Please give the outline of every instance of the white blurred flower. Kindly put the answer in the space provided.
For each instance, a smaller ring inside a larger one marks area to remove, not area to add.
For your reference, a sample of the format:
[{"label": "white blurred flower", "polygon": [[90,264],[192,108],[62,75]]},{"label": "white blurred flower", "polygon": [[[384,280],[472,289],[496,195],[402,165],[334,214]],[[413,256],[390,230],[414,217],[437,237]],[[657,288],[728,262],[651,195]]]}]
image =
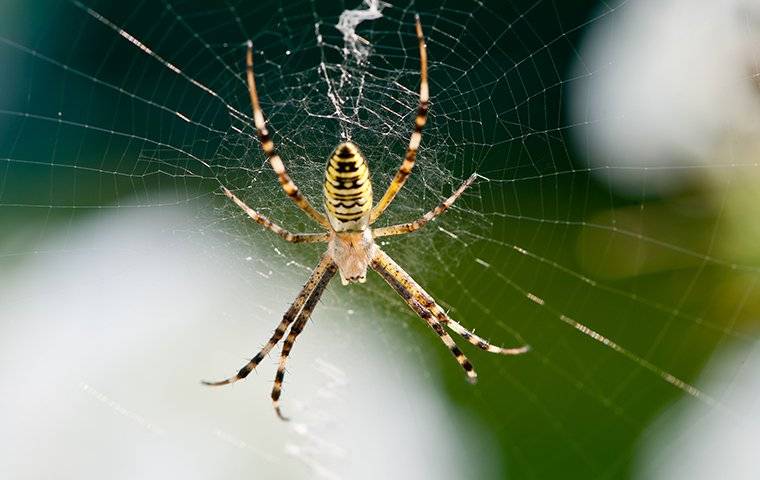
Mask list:
[{"label": "white blurred flower", "polygon": [[[604,18],[592,22],[580,50],[573,77],[581,77],[569,83],[572,124],[588,124],[588,128],[572,128],[581,156],[588,159],[590,168],[603,167],[597,172],[609,179],[618,191],[639,194],[644,190],[654,193],[670,191],[692,175],[701,173],[699,168],[665,169],[660,167],[701,165],[732,161],[715,153],[726,140],[726,136],[752,138],[760,137],[760,99],[757,73],[760,68],[760,56],[757,52],[760,28],[760,3],[756,0],[673,0],[669,1],[644,0],[619,4],[610,15],[606,9],[598,11]],[[658,167],[649,171],[643,171],[648,167]]]},{"label": "white blurred flower", "polygon": [[271,244],[241,250],[207,231],[199,247],[174,229],[180,224],[194,232],[206,230],[189,215],[158,209],[119,209],[68,228],[58,236],[51,231],[40,255],[29,254],[13,271],[1,271],[2,299],[0,303],[0,423],[0,477],[19,479],[58,478],[323,478],[464,478],[474,472],[500,470],[500,458],[483,458],[479,445],[489,442],[489,434],[447,402],[430,377],[382,329],[383,322],[366,306],[354,306],[356,313],[347,323],[346,309],[328,292],[292,354],[282,405],[291,422],[277,420],[269,398],[278,353],[273,353],[247,380],[223,389],[202,387],[199,379],[233,373],[265,342],[307,274],[299,269],[266,278],[266,257],[273,255]]}]

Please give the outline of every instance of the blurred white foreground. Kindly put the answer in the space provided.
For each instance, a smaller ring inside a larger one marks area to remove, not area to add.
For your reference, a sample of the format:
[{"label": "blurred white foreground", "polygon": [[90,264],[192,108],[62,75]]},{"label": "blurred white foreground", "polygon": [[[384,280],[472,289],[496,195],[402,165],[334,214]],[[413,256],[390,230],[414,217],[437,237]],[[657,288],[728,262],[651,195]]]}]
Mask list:
[{"label": "blurred white foreground", "polygon": [[[745,159],[742,145],[749,143],[755,149],[760,135],[760,93],[758,78],[760,27],[760,0],[639,0],[634,2],[603,3],[597,13],[604,16],[592,23],[583,42],[570,86],[570,112],[573,124],[589,126],[571,130],[579,150],[595,173],[605,178],[618,193],[625,192],[635,195],[668,193],[697,177],[720,170],[704,170],[704,166],[756,162],[754,154]],[[610,6],[617,9],[608,16]]]},{"label": "blurred white foreground", "polygon": [[760,443],[760,344],[750,349],[734,351],[722,354],[707,367],[698,385],[706,391],[723,393],[719,400],[725,408],[710,407],[687,398],[665,411],[644,436],[637,463],[637,478],[644,480],[694,480],[723,478],[734,480],[755,480],[760,478],[760,463],[758,459],[758,450]]},{"label": "blurred white foreground", "polygon": [[490,439],[484,430],[449,405],[425,370],[393,342],[406,340],[402,335],[382,331],[370,310],[355,304],[350,316],[338,282],[331,286],[293,351],[284,388],[282,410],[294,420],[285,424],[274,417],[269,396],[278,355],[272,355],[247,380],[225,388],[201,387],[200,378],[220,378],[233,373],[266,341],[309,273],[295,269],[286,284],[282,275],[258,275],[245,258],[272,254],[269,244],[258,252],[228,251],[219,238],[200,238],[210,247],[194,248],[198,235],[172,234],[172,226],[190,224],[191,218],[165,209],[118,210],[69,229],[68,234],[50,235],[47,254],[29,255],[20,268],[1,274],[0,331],[0,424],[0,479],[76,478],[143,479],[189,478],[414,478],[461,479],[482,473],[499,475],[499,459],[481,457]]}]

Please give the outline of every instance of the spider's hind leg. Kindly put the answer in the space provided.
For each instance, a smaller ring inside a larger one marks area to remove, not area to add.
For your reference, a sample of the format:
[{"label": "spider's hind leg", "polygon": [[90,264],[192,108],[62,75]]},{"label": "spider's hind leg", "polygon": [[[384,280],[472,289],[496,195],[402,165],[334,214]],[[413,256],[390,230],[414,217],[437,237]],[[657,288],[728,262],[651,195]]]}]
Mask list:
[{"label": "spider's hind leg", "polygon": [[416,220],[408,223],[382,227],[373,229],[373,237],[376,238],[387,236],[404,234],[413,232],[419,229],[449,209],[464,192],[479,176],[477,173],[473,173],[466,181],[445,200],[440,204]]},{"label": "spider's hind leg", "polygon": [[392,202],[401,188],[402,188],[411,172],[416,160],[417,153],[422,137],[422,130],[426,123],[430,105],[427,72],[427,54],[425,41],[419,16],[415,16],[415,28],[418,44],[420,60],[420,80],[418,109],[414,124],[414,129],[410,139],[404,159],[402,163],[383,196],[373,208],[370,217],[370,224],[377,220]]},{"label": "spider's hind leg", "polygon": [[250,218],[263,227],[271,231],[286,241],[293,243],[305,243],[326,242],[330,239],[328,233],[298,233],[294,234],[286,230],[273,222],[268,218],[253,209],[240,199],[226,187],[222,187],[224,194],[246,213]]},{"label": "spider's hind leg", "polygon": [[286,195],[291,198],[297,206],[316,222],[326,229],[330,229],[330,224],[324,215],[313,208],[313,207],[300,191],[288,174],[281,158],[277,152],[270,133],[267,128],[265,119],[261,108],[256,86],[253,62],[253,49],[252,44],[249,40],[247,47],[246,56],[246,76],[252,107],[254,122],[261,147],[272,168],[277,175],[281,186]]}]

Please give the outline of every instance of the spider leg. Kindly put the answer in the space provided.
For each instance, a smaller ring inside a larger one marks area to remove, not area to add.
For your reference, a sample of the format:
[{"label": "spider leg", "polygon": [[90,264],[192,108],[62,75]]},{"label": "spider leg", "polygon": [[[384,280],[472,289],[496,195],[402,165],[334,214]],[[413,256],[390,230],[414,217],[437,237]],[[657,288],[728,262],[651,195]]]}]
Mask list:
[{"label": "spider leg", "polygon": [[241,368],[237,374],[224,380],[214,382],[202,381],[203,384],[210,386],[219,386],[233,383],[246,377],[263,359],[279,341],[284,335],[288,327],[295,319],[314,290],[318,288],[322,280],[334,264],[330,256],[326,254],[322,258],[310,277],[293,303],[284,315],[271,338],[267,343],[246,365]]},{"label": "spider leg", "polygon": [[257,92],[253,67],[253,44],[249,41],[246,54],[247,82],[253,111],[254,121],[261,147],[276,174],[284,191],[297,205],[303,211],[319,224],[329,230],[330,225],[326,217],[314,209],[289,176],[282,160],[277,153],[266,124],[259,100]]},{"label": "spider leg", "polygon": [[413,232],[421,228],[429,222],[449,209],[469,186],[474,182],[478,175],[474,173],[449,197],[432,210],[428,212],[418,219],[412,222],[373,229],[373,236],[376,238],[385,236],[398,235]]},{"label": "spider leg", "polygon": [[398,271],[397,275],[402,282],[407,291],[411,293],[414,299],[420,303],[422,307],[430,311],[441,324],[448,326],[451,330],[459,335],[473,345],[485,351],[505,355],[517,355],[528,352],[530,348],[527,344],[519,347],[507,348],[493,345],[473,332],[467,329],[450,317],[435,301],[432,296],[428,293],[409,275],[390,258],[385,252],[379,251],[379,255],[383,255]]},{"label": "spider leg", "polygon": [[309,297],[291,328],[285,341],[280,356],[279,363],[271,396],[276,414],[282,420],[288,420],[288,418],[282,415],[279,405],[279,399],[281,394],[287,360],[296,339],[303,330],[322,294],[329,282],[335,274],[337,270],[334,264],[327,269],[314,290]]},{"label": "spider leg", "polygon": [[519,347],[506,348],[491,344],[449,317],[438,304],[433,303],[433,306],[429,307],[431,311],[439,320],[453,331],[469,342],[482,350],[503,355],[519,355],[527,352],[531,349],[529,345],[523,345]]},{"label": "spider leg", "polygon": [[327,242],[329,238],[328,233],[316,233],[294,234],[284,229],[270,220],[270,219],[254,210],[247,205],[228,189],[226,187],[222,187],[224,194],[239,207],[246,212],[249,217],[257,223],[289,242],[294,243],[304,243]]},{"label": "spider leg", "polygon": [[370,223],[374,222],[386,209],[390,205],[410,174],[415,162],[417,153],[422,137],[422,129],[426,123],[429,106],[429,91],[427,75],[427,57],[426,46],[419,17],[415,15],[416,33],[419,45],[420,65],[420,86],[419,105],[414,127],[403,162],[384,195],[371,211]]},{"label": "spider leg", "polygon": [[424,306],[424,300],[415,288],[416,284],[407,273],[386,254],[378,248],[371,264],[372,268],[380,274],[386,281],[429,326],[436,332],[460,365],[464,369],[470,383],[476,383],[477,375],[469,361],[444,328],[442,323],[436,318],[431,311]]},{"label": "spider leg", "polygon": [[433,299],[428,293],[409,277],[409,279],[412,283],[409,289],[420,295],[420,301],[424,307],[430,310],[433,315],[435,315],[439,322],[449,327],[452,331],[456,333],[473,345],[487,352],[505,355],[519,355],[527,352],[531,349],[529,345],[523,345],[519,347],[506,348],[491,344],[491,343],[467,329],[450,317]]}]

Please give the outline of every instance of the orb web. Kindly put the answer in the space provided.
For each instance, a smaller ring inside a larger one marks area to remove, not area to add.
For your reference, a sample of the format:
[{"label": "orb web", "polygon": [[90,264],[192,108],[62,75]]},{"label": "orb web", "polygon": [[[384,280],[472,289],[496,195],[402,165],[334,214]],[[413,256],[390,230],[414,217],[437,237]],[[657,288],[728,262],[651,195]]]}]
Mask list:
[{"label": "orb web", "polygon": [[[28,226],[29,234],[4,236],[2,261],[11,267],[34,255],[51,231],[74,229],[78,219],[110,211],[184,206],[197,218],[192,225],[167,225],[178,237],[201,246],[210,258],[230,249],[248,253],[238,259],[254,277],[301,281],[318,259],[319,247],[289,245],[250,222],[220,191],[221,185],[234,191],[245,203],[295,233],[318,230],[283,194],[256,140],[244,71],[245,45],[251,39],[260,98],[273,138],[291,176],[314,205],[319,205],[325,160],[339,142],[350,139],[359,145],[369,162],[375,194],[380,195],[399,166],[411,133],[418,100],[419,62],[413,15],[420,15],[428,47],[431,111],[413,174],[379,225],[410,221],[437,205],[474,171],[483,176],[447,214],[413,235],[385,239],[380,243],[462,323],[500,345],[530,343],[534,350],[524,358],[506,359],[467,352],[481,374],[481,384],[474,392],[458,384],[460,373],[435,340],[381,281],[370,282],[366,288],[330,289],[348,319],[354,303],[378,312],[385,320],[373,327],[399,337],[388,349],[410,351],[420,365],[434,365],[457,404],[492,423],[514,471],[536,474],[567,464],[596,473],[624,468],[631,460],[630,446],[660,408],[683,396],[721,410],[721,392],[704,389],[696,383],[702,365],[719,345],[757,341],[749,320],[757,311],[757,257],[731,254],[719,245],[738,214],[728,210],[734,195],[730,187],[712,193],[707,207],[693,207],[706,196],[688,192],[671,197],[648,194],[652,171],[695,175],[704,170],[728,172],[723,181],[732,186],[734,176],[757,176],[757,163],[679,164],[667,157],[646,164],[587,163],[586,129],[615,119],[598,110],[572,116],[566,106],[571,89],[587,88],[586,96],[595,96],[593,79],[615,70],[615,64],[588,64],[580,51],[586,29],[604,24],[610,41],[616,40],[614,23],[631,5],[584,9],[583,15],[551,2],[517,2],[498,6],[472,0],[440,4],[367,1],[328,4],[314,1],[205,4],[201,2],[144,2],[133,8],[74,1],[50,6],[50,18],[30,17],[35,26],[7,25],[0,34],[0,58],[9,68],[0,113],[0,219]],[[621,193],[613,179],[598,172],[641,178],[639,194]],[[570,447],[539,461],[538,447],[550,433]],[[623,426],[609,441],[621,450],[610,458],[596,453],[611,424]],[[65,255],[71,251],[65,243],[47,255]],[[678,209],[702,211],[702,218],[691,218]],[[73,28],[67,32],[54,17],[65,19]],[[277,323],[277,312],[263,322]]]}]

